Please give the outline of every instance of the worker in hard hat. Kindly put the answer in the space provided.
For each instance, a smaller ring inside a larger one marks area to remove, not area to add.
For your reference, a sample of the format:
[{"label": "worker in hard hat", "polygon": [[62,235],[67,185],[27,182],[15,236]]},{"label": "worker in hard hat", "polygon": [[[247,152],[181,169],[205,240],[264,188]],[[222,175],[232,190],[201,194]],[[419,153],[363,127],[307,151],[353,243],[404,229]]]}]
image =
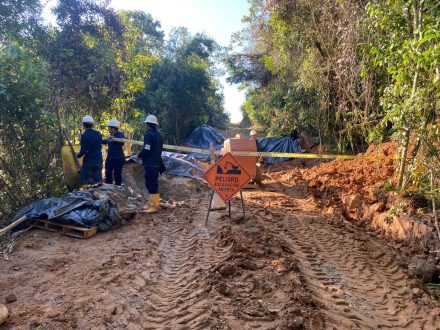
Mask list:
[{"label": "worker in hard hat", "polygon": [[143,148],[138,155],[142,160],[144,168],[145,185],[150,195],[149,206],[146,212],[149,213],[155,213],[159,211],[160,203],[160,196],[158,190],[158,180],[159,174],[163,165],[161,156],[163,148],[163,140],[161,135],[157,129],[158,123],[157,118],[153,115],[148,115],[145,121],[147,128],[144,138]]},{"label": "worker in hard hat", "polygon": [[82,120],[83,127],[85,130],[80,139],[80,151],[77,155],[78,158],[84,157],[83,163],[80,170],[80,184],[83,186],[91,182],[98,183],[102,182],[102,165],[103,161],[101,149],[102,147],[102,135],[98,131],[93,129],[94,121],[90,115],[85,115]]},{"label": "worker in hard hat", "polygon": [[106,139],[104,139],[102,143],[108,145],[108,150],[106,159],[105,164],[105,182],[109,184],[113,184],[120,186],[122,183],[122,170],[125,163],[125,157],[123,149],[124,142],[112,141],[111,139],[112,137],[122,139],[126,138],[123,133],[119,131],[120,127],[120,122],[115,119],[110,119],[108,123],[108,128],[109,134]]}]

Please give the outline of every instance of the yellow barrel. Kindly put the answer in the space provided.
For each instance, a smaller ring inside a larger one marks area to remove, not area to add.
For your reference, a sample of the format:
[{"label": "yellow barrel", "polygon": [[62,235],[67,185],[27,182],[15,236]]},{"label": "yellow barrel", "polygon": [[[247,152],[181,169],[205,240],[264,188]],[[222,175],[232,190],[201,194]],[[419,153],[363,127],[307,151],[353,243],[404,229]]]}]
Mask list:
[{"label": "yellow barrel", "polygon": [[[78,188],[80,184],[80,180],[79,171],[75,164],[74,156],[72,153],[72,149],[68,145],[62,147],[61,151],[61,155],[63,166],[64,179],[67,186],[72,189]],[[80,146],[77,145],[73,146],[75,154],[79,152]],[[80,165],[82,165],[82,159],[78,159]]]}]

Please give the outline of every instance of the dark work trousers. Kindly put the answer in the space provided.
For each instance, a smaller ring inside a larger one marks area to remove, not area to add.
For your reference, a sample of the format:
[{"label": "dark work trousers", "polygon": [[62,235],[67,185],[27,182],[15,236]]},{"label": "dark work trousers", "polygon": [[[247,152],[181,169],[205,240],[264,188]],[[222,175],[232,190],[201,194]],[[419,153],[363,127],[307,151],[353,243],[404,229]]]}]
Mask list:
[{"label": "dark work trousers", "polygon": [[150,195],[153,194],[158,194],[158,185],[159,167],[144,166],[144,171],[145,185]]},{"label": "dark work trousers", "polygon": [[102,182],[102,166],[97,166],[93,164],[91,165],[86,162],[84,162],[80,170],[80,183],[83,184],[92,183],[88,180],[93,179],[93,183],[98,183]]},{"label": "dark work trousers", "polygon": [[[113,184],[113,182],[114,182],[117,186],[122,184],[122,169],[125,162],[125,158],[122,158],[118,159],[106,159],[105,166],[105,182],[109,184]],[[113,181],[113,177],[114,177],[114,181]]]}]

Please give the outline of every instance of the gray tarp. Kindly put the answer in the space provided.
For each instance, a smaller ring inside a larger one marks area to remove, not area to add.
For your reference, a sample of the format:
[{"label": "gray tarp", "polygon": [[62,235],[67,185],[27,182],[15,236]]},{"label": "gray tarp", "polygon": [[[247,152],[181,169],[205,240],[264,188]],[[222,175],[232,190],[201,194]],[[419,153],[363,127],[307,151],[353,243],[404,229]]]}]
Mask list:
[{"label": "gray tarp", "polygon": [[[164,151],[162,154],[162,159],[166,168],[166,173],[173,176],[179,176],[192,178],[200,180],[203,180],[204,169],[195,158],[190,155],[183,154],[177,153],[173,153]],[[129,161],[138,163],[142,165],[142,161],[136,159],[136,156],[130,156]]]}]

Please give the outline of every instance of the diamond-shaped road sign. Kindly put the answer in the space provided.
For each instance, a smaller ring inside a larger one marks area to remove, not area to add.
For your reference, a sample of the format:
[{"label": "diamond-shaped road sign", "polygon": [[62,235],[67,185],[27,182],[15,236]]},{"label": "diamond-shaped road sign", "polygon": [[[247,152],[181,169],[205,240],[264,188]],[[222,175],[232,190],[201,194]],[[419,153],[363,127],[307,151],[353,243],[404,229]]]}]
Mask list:
[{"label": "diamond-shaped road sign", "polygon": [[239,162],[235,159],[231,153],[227,153],[222,157],[204,173],[204,177],[217,194],[226,202],[228,201],[248,183],[251,179],[250,175],[246,171]]}]

